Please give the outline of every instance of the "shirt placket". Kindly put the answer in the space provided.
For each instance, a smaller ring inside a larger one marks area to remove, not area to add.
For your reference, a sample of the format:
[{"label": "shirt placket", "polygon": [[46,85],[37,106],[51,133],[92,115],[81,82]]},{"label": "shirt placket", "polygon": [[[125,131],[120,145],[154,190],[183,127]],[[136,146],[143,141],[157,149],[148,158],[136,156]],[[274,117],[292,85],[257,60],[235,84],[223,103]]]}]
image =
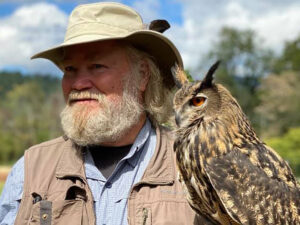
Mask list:
[{"label": "shirt placket", "polygon": [[[97,200],[95,201],[96,223],[98,225],[118,225],[121,223],[122,225],[127,224],[127,206],[127,200],[122,198],[120,201],[115,201],[121,197],[120,191],[124,193],[121,196],[128,195],[131,186],[133,185],[136,178],[137,172],[136,164],[138,163],[140,155],[143,152],[138,149],[143,149],[144,144],[147,142],[148,138],[151,128],[150,122],[148,120],[140,136],[133,145],[128,155],[126,156],[119,162],[111,176],[107,180],[96,167],[93,161],[92,157],[90,153],[87,154],[86,163],[90,162],[89,169],[93,171],[93,178],[98,180],[97,181],[99,189],[93,189],[92,192],[97,192]],[[122,179],[118,179],[120,175],[122,175]],[[123,188],[121,188],[120,184],[123,184]],[[150,157],[146,158],[149,162]],[[130,171],[130,173],[126,173],[126,171]],[[140,177],[143,173],[141,172]]]},{"label": "shirt placket", "polygon": [[107,225],[115,225],[113,221],[114,221],[114,216],[113,214],[118,206],[116,202],[115,201],[115,197],[118,193],[117,192],[117,187],[118,183],[114,179],[116,174],[120,173],[124,165],[125,161],[121,160],[118,164],[113,173],[105,183],[101,192],[99,204],[100,210],[103,214],[101,217],[103,220],[96,224]]},{"label": "shirt placket", "polygon": [[[105,212],[103,216],[104,220],[102,221],[102,225],[113,225],[112,220],[113,212],[115,207],[114,206],[114,202],[112,198],[112,197],[114,194],[114,189],[113,191],[114,185],[111,181],[107,181],[104,186],[102,194],[100,200],[100,204],[102,208],[102,212]],[[106,204],[103,204],[104,203]]]}]

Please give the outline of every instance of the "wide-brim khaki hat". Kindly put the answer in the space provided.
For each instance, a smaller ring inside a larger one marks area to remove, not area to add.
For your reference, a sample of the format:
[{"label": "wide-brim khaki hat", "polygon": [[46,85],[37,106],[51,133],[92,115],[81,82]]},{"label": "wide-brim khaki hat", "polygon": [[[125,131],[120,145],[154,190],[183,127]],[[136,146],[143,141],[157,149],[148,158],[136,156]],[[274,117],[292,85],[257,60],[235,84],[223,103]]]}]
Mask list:
[{"label": "wide-brim khaki hat", "polygon": [[50,60],[59,67],[63,57],[64,51],[64,47],[69,46],[86,43],[110,40],[125,40],[137,48],[146,52],[153,57],[160,69],[164,77],[165,84],[169,87],[173,86],[174,82],[172,78],[171,67],[176,64],[183,68],[183,64],[182,59],[176,47],[169,39],[159,32],[150,29],[144,24],[140,15],[130,7],[119,3],[111,2],[100,2],[102,3],[97,3],[81,5],[75,8],[72,12],[70,16],[65,38],[63,43],[59,45],[38,53],[32,56],[31,59],[40,58],[44,58]]}]

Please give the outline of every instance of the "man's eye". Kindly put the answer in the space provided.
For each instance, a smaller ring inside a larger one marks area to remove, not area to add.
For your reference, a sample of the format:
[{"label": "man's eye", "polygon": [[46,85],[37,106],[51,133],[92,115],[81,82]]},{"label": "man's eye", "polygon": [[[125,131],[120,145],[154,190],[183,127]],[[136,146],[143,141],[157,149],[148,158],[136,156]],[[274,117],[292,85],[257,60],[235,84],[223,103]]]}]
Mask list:
[{"label": "man's eye", "polygon": [[74,67],[70,66],[66,66],[65,69],[66,72],[70,72],[74,71]]},{"label": "man's eye", "polygon": [[93,68],[98,69],[105,67],[104,65],[100,64],[93,64]]}]

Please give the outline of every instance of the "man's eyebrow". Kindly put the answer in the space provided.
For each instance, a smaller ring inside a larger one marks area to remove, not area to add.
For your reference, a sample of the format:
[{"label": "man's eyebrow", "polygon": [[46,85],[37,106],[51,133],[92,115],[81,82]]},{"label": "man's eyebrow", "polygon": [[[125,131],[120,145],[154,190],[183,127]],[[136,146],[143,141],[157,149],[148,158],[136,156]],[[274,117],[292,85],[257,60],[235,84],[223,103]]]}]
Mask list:
[{"label": "man's eyebrow", "polygon": [[100,53],[98,52],[91,52],[88,56],[84,57],[89,60],[94,60],[103,58],[103,56],[98,54]]}]

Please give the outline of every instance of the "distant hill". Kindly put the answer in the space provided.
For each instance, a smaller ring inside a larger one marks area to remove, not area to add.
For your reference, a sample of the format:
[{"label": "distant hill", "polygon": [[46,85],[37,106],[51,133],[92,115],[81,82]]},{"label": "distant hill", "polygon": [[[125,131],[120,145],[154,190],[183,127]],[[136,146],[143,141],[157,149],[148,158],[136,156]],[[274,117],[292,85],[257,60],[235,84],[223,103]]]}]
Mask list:
[{"label": "distant hill", "polygon": [[60,78],[48,75],[23,75],[19,73],[13,72],[0,72],[0,97],[3,97],[7,91],[12,90],[15,85],[24,84],[24,83],[33,81],[37,82],[45,93],[46,94],[48,94],[56,90],[60,87],[60,83],[61,79]]},{"label": "distant hill", "polygon": [[1,152],[0,157],[0,164],[4,164],[9,165],[14,162],[23,155],[25,149],[33,145],[59,136],[62,134],[59,115],[65,104],[63,98],[60,82],[60,78],[52,76],[32,75],[23,75],[19,73],[5,72],[0,72],[0,148]]}]

